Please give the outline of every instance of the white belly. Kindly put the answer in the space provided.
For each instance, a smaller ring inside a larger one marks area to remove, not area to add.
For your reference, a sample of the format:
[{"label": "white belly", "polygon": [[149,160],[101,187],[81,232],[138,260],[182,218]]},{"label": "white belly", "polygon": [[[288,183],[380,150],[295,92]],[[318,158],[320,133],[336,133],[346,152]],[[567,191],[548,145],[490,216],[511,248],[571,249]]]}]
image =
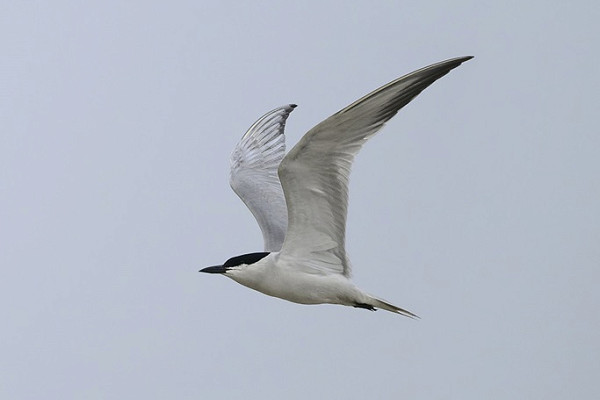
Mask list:
[{"label": "white belly", "polygon": [[344,276],[336,274],[327,275],[279,268],[272,266],[265,268],[258,268],[254,265],[226,275],[243,285],[265,294],[301,304],[321,304],[325,303],[351,305],[362,301],[363,295],[361,291]]}]

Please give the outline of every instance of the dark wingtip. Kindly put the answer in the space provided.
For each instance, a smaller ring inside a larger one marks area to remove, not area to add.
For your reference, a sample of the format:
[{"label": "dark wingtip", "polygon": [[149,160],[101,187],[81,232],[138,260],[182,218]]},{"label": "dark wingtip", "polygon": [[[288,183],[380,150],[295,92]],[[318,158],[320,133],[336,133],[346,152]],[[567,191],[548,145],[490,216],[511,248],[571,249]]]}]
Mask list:
[{"label": "dark wingtip", "polygon": [[461,56],[463,57],[458,57],[451,59],[447,60],[446,62],[452,63],[456,66],[455,67],[474,58],[474,56]]},{"label": "dark wingtip", "polygon": [[439,64],[449,64],[454,66],[451,69],[455,68],[465,62],[470,60],[475,57],[473,56],[464,56],[460,57],[457,57],[440,62]]}]

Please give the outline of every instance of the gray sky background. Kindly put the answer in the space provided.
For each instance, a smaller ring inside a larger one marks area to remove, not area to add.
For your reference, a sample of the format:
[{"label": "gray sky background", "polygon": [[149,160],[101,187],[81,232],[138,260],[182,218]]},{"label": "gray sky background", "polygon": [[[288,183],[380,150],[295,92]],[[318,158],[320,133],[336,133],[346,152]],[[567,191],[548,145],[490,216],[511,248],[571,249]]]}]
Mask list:
[{"label": "gray sky background", "polygon": [[[354,399],[590,399],[599,397],[600,356],[600,171],[598,119],[600,85],[598,48],[600,9],[596,2],[357,2],[266,2],[255,4],[191,1],[76,2],[6,1],[0,7],[0,384],[1,399],[203,399],[214,398],[279,399],[335,398]],[[464,54],[476,57],[430,87],[400,113],[358,155],[351,180],[347,246],[358,286],[422,316],[418,322],[382,311],[373,313],[339,306],[302,306],[261,295],[224,278],[199,274],[198,269],[224,261],[231,256],[262,249],[262,236],[253,218],[228,186],[229,153],[246,129],[263,113],[286,102],[299,104],[287,123],[288,149],[312,126],[378,86],[425,65]]]}]

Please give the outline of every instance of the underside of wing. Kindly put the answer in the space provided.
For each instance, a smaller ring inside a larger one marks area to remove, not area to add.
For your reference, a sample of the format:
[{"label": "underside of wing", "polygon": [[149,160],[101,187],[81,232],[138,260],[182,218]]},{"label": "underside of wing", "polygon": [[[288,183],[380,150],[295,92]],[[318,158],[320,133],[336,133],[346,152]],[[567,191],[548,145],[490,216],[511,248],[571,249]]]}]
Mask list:
[{"label": "underside of wing", "polygon": [[277,172],[279,165],[285,154],[285,139],[284,132],[286,120],[296,105],[290,104],[273,110],[265,114],[251,126],[238,143],[231,156],[230,185],[235,192],[251,211],[258,223],[263,235],[265,251],[271,252],[280,250],[287,230],[287,210],[284,196]]},{"label": "underside of wing", "polygon": [[348,198],[348,184],[351,166],[355,156],[365,142],[382,128],[385,123],[429,85],[472,57],[463,57],[445,61],[426,67],[394,80],[353,103],[311,129],[289,153],[283,160],[279,168],[279,174],[285,195],[288,212],[288,230],[280,257],[292,256],[296,259],[311,260],[309,267],[320,272],[350,275],[350,266],[345,249],[345,232]]}]

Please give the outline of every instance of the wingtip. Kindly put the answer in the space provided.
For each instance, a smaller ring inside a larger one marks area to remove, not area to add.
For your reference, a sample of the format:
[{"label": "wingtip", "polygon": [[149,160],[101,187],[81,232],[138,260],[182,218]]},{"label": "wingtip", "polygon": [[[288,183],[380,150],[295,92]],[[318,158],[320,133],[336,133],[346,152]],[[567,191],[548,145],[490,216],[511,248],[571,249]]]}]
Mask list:
[{"label": "wingtip", "polygon": [[460,65],[465,62],[470,60],[475,57],[470,55],[468,56],[464,56],[452,58],[444,61],[440,62],[440,64],[452,64],[456,66]]},{"label": "wingtip", "polygon": [[297,104],[295,104],[291,103],[293,104],[282,105],[282,106],[278,108],[287,114],[290,114],[297,106]]}]

